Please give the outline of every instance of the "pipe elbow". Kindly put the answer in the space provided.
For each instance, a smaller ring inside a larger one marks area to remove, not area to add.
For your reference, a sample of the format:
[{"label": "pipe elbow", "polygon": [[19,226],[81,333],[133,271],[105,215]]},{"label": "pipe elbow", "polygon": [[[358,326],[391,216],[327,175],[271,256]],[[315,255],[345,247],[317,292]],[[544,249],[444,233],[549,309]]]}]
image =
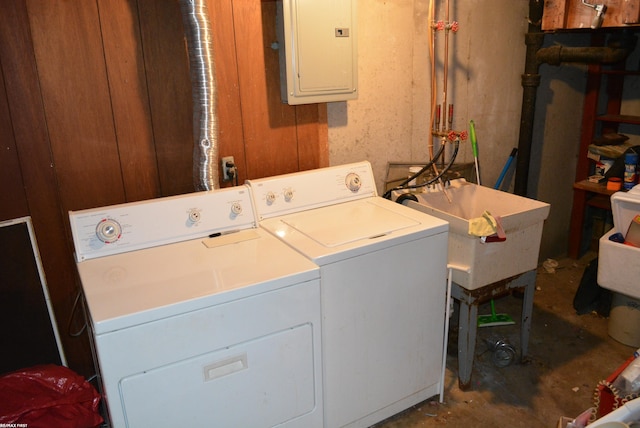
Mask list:
[{"label": "pipe elbow", "polygon": [[540,48],[536,53],[536,59],[539,64],[544,64],[544,63],[552,65],[558,65],[562,62],[560,60],[563,47],[559,45],[551,46],[552,47]]}]

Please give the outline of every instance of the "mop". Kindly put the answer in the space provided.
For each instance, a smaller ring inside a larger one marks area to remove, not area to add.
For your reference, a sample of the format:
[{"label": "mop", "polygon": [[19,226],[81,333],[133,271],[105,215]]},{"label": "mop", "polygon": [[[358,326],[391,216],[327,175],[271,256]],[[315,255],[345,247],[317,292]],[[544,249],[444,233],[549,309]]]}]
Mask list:
[{"label": "mop", "polygon": [[[491,314],[487,315],[478,315],[478,327],[488,327],[515,324],[515,321],[507,314],[500,314],[496,313],[495,304],[492,298],[490,302],[491,310]],[[470,121],[470,135],[474,156],[478,185],[480,185],[480,179],[478,165],[478,156],[476,135],[473,121]],[[509,168],[517,150],[513,150],[495,186],[494,189],[497,189],[500,185]]]},{"label": "mop", "polygon": [[491,314],[487,315],[478,315],[478,327],[489,327],[515,324],[515,322],[508,314],[502,313],[500,314],[496,313],[494,300],[492,298],[490,302],[491,310]]}]

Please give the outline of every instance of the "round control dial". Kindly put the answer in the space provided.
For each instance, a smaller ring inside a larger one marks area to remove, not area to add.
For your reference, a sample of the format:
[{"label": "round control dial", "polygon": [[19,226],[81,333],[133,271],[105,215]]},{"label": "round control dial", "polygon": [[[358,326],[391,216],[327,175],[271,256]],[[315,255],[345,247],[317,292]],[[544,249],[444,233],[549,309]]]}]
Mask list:
[{"label": "round control dial", "polygon": [[266,193],[265,197],[267,205],[272,205],[276,200],[276,196],[274,192],[272,191],[270,191]]},{"label": "round control dial", "polygon": [[111,243],[115,242],[120,238],[122,231],[122,227],[117,221],[112,219],[106,218],[101,221],[96,227],[96,235],[102,242],[107,243]]},{"label": "round control dial", "polygon": [[231,211],[233,215],[238,215],[242,213],[242,205],[238,202],[234,202],[231,206]]},{"label": "round control dial", "polygon": [[284,198],[286,202],[290,202],[294,197],[294,192],[292,188],[288,188],[284,190]]},{"label": "round control dial", "polygon": [[200,221],[201,217],[201,213],[199,209],[190,209],[188,213],[188,218],[191,223],[196,223]]},{"label": "round control dial", "polygon": [[345,183],[348,189],[353,192],[357,192],[361,187],[362,183],[361,179],[359,175],[355,173],[350,173],[346,176],[345,181]]}]

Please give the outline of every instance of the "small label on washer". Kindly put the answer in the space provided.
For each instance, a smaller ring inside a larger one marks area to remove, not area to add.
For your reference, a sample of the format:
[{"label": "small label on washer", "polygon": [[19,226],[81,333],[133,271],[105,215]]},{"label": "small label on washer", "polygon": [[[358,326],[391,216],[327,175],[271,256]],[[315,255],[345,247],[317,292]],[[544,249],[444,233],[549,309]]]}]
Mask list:
[{"label": "small label on washer", "polygon": [[213,248],[237,243],[250,240],[260,238],[258,233],[255,229],[251,229],[238,232],[231,233],[205,239],[201,242],[208,248]]}]

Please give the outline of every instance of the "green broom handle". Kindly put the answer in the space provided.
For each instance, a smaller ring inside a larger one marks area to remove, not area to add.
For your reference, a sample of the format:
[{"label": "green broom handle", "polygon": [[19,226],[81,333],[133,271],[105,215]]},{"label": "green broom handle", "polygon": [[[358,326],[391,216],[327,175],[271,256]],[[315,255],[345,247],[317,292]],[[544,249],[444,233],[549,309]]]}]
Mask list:
[{"label": "green broom handle", "polygon": [[478,158],[478,151],[476,134],[475,129],[475,125],[473,120],[470,120],[469,126],[470,128],[470,133],[469,133],[472,146],[472,147],[474,158]]}]

